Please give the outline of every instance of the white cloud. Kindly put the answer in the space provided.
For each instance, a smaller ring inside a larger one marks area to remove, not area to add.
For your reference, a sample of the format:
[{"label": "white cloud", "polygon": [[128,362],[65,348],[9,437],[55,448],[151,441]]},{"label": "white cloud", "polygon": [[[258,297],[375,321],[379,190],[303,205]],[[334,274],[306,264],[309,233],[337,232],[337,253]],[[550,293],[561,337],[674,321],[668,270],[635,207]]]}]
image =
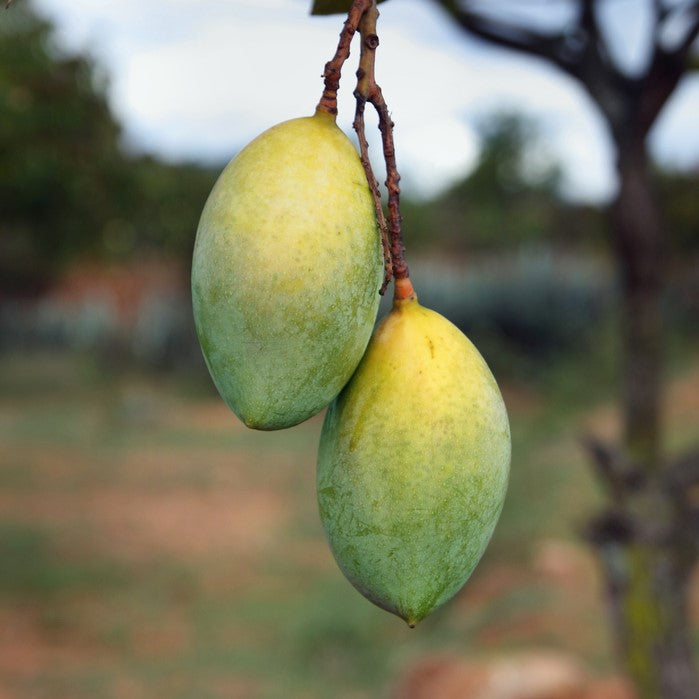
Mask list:
[{"label": "white cloud", "polygon": [[[465,172],[471,169],[477,160],[478,150],[477,138],[473,131],[463,120],[443,116],[441,120],[406,128],[401,131],[399,167],[405,172],[404,177],[405,183],[420,196],[428,197],[433,195],[462,178]],[[426,150],[429,154],[429,158],[425,157]]]},{"label": "white cloud", "polygon": [[668,167],[691,168],[699,168],[699,76],[695,75],[684,80],[662,112],[655,127],[651,133],[650,144],[652,152],[657,159]]},{"label": "white cloud", "polygon": [[652,33],[654,9],[651,0],[616,0],[616,2],[599,3],[598,10],[603,34],[612,57],[620,68],[630,74],[636,74],[644,68],[650,56],[650,49],[652,45]]},{"label": "white cloud", "polygon": [[[96,3],[92,0],[35,0],[59,23],[61,40],[73,48],[90,50],[106,67],[111,77],[111,99],[133,145],[169,156],[224,160],[263,129],[285,119],[312,113],[322,90],[321,70],[334,51],[342,21],[341,17],[309,17],[310,0],[147,0],[122,0],[118,3]],[[569,191],[579,198],[603,198],[613,188],[608,141],[601,123],[581,89],[546,65],[470,40],[425,0],[402,0],[381,5],[381,44],[377,53],[377,76],[396,122],[397,159],[406,184],[425,194],[451,182],[475,162],[474,120],[490,110],[508,108],[524,112],[541,121],[554,154],[563,159]],[[699,97],[693,88],[687,96],[675,99],[653,135],[654,150],[666,159],[699,158],[699,134],[690,124],[696,116]],[[340,125],[349,132],[354,108],[352,94],[357,49],[355,43],[340,92]],[[372,125],[371,138],[372,153],[378,153],[380,145]]]}]

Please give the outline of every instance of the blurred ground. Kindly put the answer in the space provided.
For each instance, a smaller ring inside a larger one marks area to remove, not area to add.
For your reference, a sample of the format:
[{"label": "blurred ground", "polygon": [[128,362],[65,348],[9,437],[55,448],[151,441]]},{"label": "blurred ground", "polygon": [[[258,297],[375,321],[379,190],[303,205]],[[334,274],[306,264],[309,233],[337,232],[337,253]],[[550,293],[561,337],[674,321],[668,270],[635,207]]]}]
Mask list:
[{"label": "blurred ground", "polygon": [[[15,3],[0,24],[0,340],[0,699],[169,698],[307,699],[628,699],[629,689],[615,674],[609,622],[596,564],[579,533],[603,500],[579,446],[583,430],[612,439],[619,429],[613,406],[620,374],[618,285],[607,246],[608,213],[601,207],[569,202],[561,194],[560,166],[550,159],[537,125],[518,113],[483,114],[478,158],[470,175],[430,201],[401,200],[413,275],[422,302],[452,320],[475,342],[503,386],[512,420],[514,456],[508,500],[487,554],[458,598],[413,630],[366,602],[341,576],[324,541],[315,504],[314,469],[320,418],[281,433],[258,434],[242,427],[214,393],[204,369],[193,327],[189,283],[192,244],[201,208],[222,166],[166,162],[124,146],[122,125],[107,99],[108,77],[88,51],[67,55],[51,23],[33,12],[31,2]],[[654,177],[662,202],[669,248],[664,343],[671,388],[665,414],[669,455],[696,443],[699,411],[697,169],[673,173],[656,163]],[[692,618],[699,619],[699,578],[695,578]]]},{"label": "blurred ground", "polygon": [[[256,433],[241,426],[217,396],[184,379],[130,372],[110,374],[84,355],[6,356],[0,364],[0,693],[2,699],[109,697],[310,697],[454,697],[542,699],[558,697],[629,697],[628,688],[615,678],[602,592],[594,560],[577,533],[600,498],[577,444],[582,424],[602,433],[614,432],[614,412],[604,404],[574,416],[531,391],[504,386],[513,423],[514,459],[509,498],[491,546],[472,579],[454,601],[414,630],[366,602],[340,575],[325,544],[314,504],[314,461],[321,419],[278,433]],[[668,402],[673,444],[679,448],[693,439],[699,407],[699,368],[694,366],[675,380]],[[699,600],[695,592],[693,618],[699,617]]]}]

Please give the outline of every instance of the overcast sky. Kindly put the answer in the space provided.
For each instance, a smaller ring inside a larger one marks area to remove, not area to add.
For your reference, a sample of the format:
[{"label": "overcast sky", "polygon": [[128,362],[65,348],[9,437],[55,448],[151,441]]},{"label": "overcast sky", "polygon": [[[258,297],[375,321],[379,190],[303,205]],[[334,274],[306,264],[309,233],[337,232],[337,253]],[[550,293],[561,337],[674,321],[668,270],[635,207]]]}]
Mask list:
[{"label": "overcast sky", "polygon": [[[310,0],[121,0],[112,3],[89,0],[35,0],[34,5],[58,24],[60,42],[71,49],[91,52],[110,76],[110,99],[132,146],[168,157],[223,162],[264,129],[285,119],[312,113],[322,90],[321,69],[334,52],[342,22],[341,16],[310,17]],[[542,63],[469,40],[427,0],[394,0],[381,5],[376,74],[396,123],[395,140],[404,190],[429,196],[466,173],[477,157],[478,143],[475,128],[480,119],[497,109],[515,109],[535,118],[542,127],[542,148],[551,152],[564,166],[567,192],[576,199],[599,200],[609,196],[614,186],[609,145],[601,121],[578,86]],[[672,167],[699,165],[699,77],[686,81],[665,110],[650,142],[656,157]],[[617,0],[608,4],[610,27],[617,21],[620,57],[630,65],[640,62],[647,15],[635,11],[645,0]],[[346,66],[340,96],[340,126],[351,134],[356,49]],[[555,18],[556,0],[543,0],[552,22]],[[372,139],[372,150],[378,163],[378,139]]]}]

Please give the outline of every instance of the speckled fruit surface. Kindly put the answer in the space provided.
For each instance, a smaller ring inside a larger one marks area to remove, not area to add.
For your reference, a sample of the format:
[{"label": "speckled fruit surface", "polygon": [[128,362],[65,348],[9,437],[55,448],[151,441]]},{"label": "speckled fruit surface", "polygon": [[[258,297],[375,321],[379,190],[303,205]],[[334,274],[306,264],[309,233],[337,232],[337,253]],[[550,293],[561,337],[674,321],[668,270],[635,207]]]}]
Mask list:
[{"label": "speckled fruit surface", "polygon": [[336,560],[349,581],[372,602],[414,624],[452,597],[463,585],[481,557],[496,525],[505,498],[510,464],[510,430],[505,406],[494,378],[478,351],[454,325],[437,313],[419,305],[416,299],[397,301],[372,338],[356,373],[328,410],[322,432],[318,458],[317,487],[320,515]]},{"label": "speckled fruit surface", "polygon": [[206,202],[197,232],[192,269],[192,298],[197,333],[209,371],[223,399],[248,426],[259,429],[277,429],[292,426],[320,411],[337,395],[360,361],[375,323],[384,266],[372,200],[358,153],[331,116],[321,111],[313,116],[284,122],[263,133],[240,152],[223,171]]}]

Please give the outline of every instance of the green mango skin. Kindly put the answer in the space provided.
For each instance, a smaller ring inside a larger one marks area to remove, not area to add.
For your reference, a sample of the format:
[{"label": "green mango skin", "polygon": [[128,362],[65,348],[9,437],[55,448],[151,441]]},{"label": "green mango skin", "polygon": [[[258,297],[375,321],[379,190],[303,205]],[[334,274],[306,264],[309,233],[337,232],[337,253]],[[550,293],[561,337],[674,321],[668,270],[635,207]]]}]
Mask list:
[{"label": "green mango skin", "polygon": [[508,417],[499,389],[483,358],[465,336],[443,316],[419,305],[416,298],[394,302],[393,309],[378,327],[355,374],[327,412],[320,439],[317,473],[317,491],[320,514],[333,554],[345,576],[366,597],[380,607],[403,618],[411,627],[452,597],[466,582],[485,550],[503,506],[509,474],[511,445]]},{"label": "green mango skin", "polygon": [[191,277],[195,325],[205,360],[219,393],[236,415],[249,427],[264,430],[280,429],[300,423],[321,410],[340,392],[361,359],[376,321],[383,270],[383,261],[373,202],[357,151],[329,114],[319,111],[313,116],[286,121],[264,132],[240,152],[222,172],[203,209],[196,236]]}]

